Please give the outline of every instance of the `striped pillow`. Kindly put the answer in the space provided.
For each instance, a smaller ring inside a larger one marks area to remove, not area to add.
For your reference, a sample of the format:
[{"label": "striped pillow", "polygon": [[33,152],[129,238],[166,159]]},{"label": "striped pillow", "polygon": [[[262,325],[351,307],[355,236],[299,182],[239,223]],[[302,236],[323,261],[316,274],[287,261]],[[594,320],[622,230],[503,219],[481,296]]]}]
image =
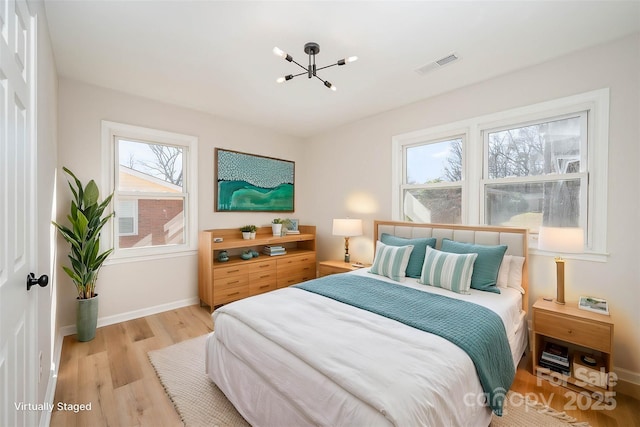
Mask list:
[{"label": "striped pillow", "polygon": [[373,264],[370,270],[371,273],[388,277],[396,281],[402,281],[405,277],[407,265],[409,261],[409,258],[414,247],[413,245],[401,246],[390,246],[378,241],[376,247],[376,251]]},{"label": "striped pillow", "polygon": [[439,251],[427,246],[421,277],[418,281],[419,283],[447,289],[460,294],[469,294],[474,263],[478,255],[474,253],[468,254],[455,254]]}]

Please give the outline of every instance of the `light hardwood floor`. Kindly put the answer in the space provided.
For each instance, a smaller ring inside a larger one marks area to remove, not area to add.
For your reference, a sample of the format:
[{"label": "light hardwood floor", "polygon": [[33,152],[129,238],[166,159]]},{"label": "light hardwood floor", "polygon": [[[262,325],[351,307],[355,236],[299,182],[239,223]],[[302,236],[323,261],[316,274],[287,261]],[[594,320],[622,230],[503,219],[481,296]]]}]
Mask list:
[{"label": "light hardwood floor", "polygon": [[[213,328],[211,317],[207,309],[195,305],[100,328],[93,341],[85,343],[76,342],[75,336],[65,336],[54,402],[75,403],[91,403],[91,411],[58,411],[56,406],[52,414],[51,427],[96,426],[178,426],[182,424],[147,357],[147,352],[210,332]],[[587,421],[594,427],[607,426],[640,426],[640,400],[619,393],[616,397],[614,409],[580,409],[589,403],[583,398],[576,398],[576,394],[564,388],[540,381],[530,373],[530,360],[525,357],[518,368],[512,390],[534,397],[539,401],[548,402],[554,409],[563,410],[582,421]]]}]

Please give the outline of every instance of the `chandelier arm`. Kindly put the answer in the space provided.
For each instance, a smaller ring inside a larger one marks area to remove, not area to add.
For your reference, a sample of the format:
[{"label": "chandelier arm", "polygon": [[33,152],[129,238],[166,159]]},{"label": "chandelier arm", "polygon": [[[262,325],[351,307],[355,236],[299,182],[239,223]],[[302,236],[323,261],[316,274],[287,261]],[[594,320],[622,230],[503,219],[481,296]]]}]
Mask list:
[{"label": "chandelier arm", "polygon": [[298,77],[296,76],[306,75],[307,73],[307,71],[293,75],[292,76],[291,78]]},{"label": "chandelier arm", "polygon": [[305,70],[305,72],[309,72],[308,71],[307,67],[304,66],[299,63],[293,59],[292,58],[292,62],[299,66],[301,68]]},{"label": "chandelier arm", "polygon": [[334,63],[334,64],[329,65],[317,68],[316,71],[317,71],[328,68],[338,65],[338,63]]}]

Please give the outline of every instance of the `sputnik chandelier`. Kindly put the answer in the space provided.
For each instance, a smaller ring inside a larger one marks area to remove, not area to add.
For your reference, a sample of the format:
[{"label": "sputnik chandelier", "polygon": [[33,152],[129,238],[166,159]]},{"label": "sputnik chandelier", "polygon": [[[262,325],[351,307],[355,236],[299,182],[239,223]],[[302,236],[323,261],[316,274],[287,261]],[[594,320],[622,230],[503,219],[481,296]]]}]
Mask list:
[{"label": "sputnik chandelier", "polygon": [[321,67],[316,67],[315,56],[320,52],[320,47],[318,43],[313,42],[309,42],[304,45],[304,52],[308,55],[309,61],[308,67],[303,66],[297,62],[288,54],[277,47],[274,47],[273,52],[275,55],[279,56],[288,61],[294,63],[304,70],[304,72],[297,74],[291,74],[278,78],[276,81],[280,83],[293,79],[295,77],[307,74],[308,78],[316,77],[323,82],[326,87],[336,92],[336,88],[332,83],[317,76],[316,72],[320,70],[335,66],[341,66],[357,60],[357,56],[353,56],[339,60],[333,64]]}]

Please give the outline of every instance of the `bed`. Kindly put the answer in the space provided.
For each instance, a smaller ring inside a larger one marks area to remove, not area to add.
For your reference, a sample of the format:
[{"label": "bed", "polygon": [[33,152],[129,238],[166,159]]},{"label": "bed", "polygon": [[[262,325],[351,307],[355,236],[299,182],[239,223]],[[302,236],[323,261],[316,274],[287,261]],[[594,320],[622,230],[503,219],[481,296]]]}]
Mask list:
[{"label": "bed", "polygon": [[[342,426],[489,425],[492,411],[500,416],[502,402],[527,343],[526,310],[528,306],[527,259],[527,229],[374,221],[376,254],[373,267],[313,280],[300,285],[241,300],[217,309],[213,314],[215,331],[208,337],[206,347],[206,369],[209,376],[250,424],[257,426]],[[420,282],[439,280],[433,273],[439,256],[461,265],[475,262],[485,248],[505,247],[496,279],[499,292],[464,288],[459,292],[443,287],[425,285]],[[410,252],[429,239],[436,239],[422,260],[420,277],[398,279],[394,274],[380,274],[384,250],[403,260],[399,268],[409,273]],[[475,252],[456,251],[456,256],[443,250],[455,244],[480,249]],[[440,322],[442,330],[431,330]]]}]

